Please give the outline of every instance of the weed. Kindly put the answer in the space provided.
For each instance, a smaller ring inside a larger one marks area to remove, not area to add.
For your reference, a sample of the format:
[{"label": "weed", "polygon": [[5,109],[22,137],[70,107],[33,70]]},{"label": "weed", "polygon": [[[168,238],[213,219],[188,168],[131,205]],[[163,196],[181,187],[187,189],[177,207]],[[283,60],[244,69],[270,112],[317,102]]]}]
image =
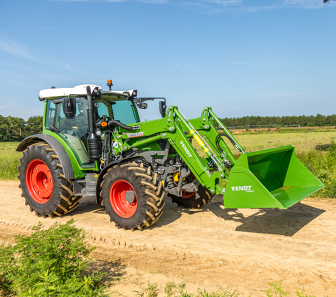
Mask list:
[{"label": "weed", "polygon": [[137,297],[157,297],[158,295],[157,285],[156,283],[152,284],[148,281],[148,286],[147,288],[140,291],[133,291],[135,292]]},{"label": "weed", "polygon": [[232,292],[229,292],[229,285],[225,291],[218,291],[214,293],[210,294],[204,290],[203,291],[199,289],[197,291],[197,297],[235,297],[236,295],[236,291]]},{"label": "weed", "polygon": [[165,287],[164,291],[167,297],[169,297],[173,296],[174,290],[176,287],[175,283],[173,282],[168,282]]},{"label": "weed", "polygon": [[268,283],[271,288],[268,290],[264,291],[262,291],[266,293],[267,297],[281,297],[289,295],[291,293],[283,291],[282,282],[283,281],[278,281],[280,282],[276,282]]},{"label": "weed", "polygon": [[45,231],[41,223],[33,227],[34,232],[30,235],[15,235],[15,245],[0,245],[0,289],[13,295],[20,296],[105,296],[105,288],[102,283],[103,273],[84,273],[90,260],[88,258],[89,253],[94,249],[85,245],[85,232],[81,229],[75,228],[73,219],[63,225],[55,224]]},{"label": "weed", "polygon": [[300,297],[316,297],[312,295],[307,295],[305,294],[304,285],[303,288],[301,292],[297,289],[296,290],[297,296]]},{"label": "weed", "polygon": [[180,293],[179,297],[191,297],[194,295],[190,293],[187,293],[187,291],[184,292],[184,290],[186,286],[186,284],[184,283],[182,283],[178,285],[179,295]]}]

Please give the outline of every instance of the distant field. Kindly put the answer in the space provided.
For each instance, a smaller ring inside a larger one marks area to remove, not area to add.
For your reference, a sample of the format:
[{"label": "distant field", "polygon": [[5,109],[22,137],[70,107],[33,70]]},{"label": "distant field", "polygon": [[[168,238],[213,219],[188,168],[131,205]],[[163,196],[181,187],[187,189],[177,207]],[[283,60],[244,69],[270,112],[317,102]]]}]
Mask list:
[{"label": "distant field", "polygon": [[19,160],[22,154],[21,152],[17,152],[15,151],[19,143],[20,142],[0,142],[0,179],[16,179],[16,178],[18,174],[17,166],[19,165]]},{"label": "distant field", "polygon": [[296,133],[280,133],[276,132],[272,133],[254,134],[234,134],[234,136],[241,145],[242,145],[246,152],[248,152],[282,146],[291,144],[295,146],[296,152],[307,152],[315,149],[316,145],[326,144],[330,144],[331,140],[336,138],[336,130],[331,132],[318,132]]}]

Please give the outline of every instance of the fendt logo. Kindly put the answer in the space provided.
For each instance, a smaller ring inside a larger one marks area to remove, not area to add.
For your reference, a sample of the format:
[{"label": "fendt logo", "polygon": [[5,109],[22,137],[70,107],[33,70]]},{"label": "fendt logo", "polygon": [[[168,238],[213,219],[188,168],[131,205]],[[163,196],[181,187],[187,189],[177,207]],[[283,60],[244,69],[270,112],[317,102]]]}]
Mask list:
[{"label": "fendt logo", "polygon": [[192,157],[191,153],[189,151],[181,139],[180,143],[184,149],[186,153],[189,157]]},{"label": "fendt logo", "polygon": [[231,187],[232,189],[232,191],[241,191],[250,192],[254,192],[254,190],[250,189],[253,187],[251,186],[238,186],[236,187]]}]

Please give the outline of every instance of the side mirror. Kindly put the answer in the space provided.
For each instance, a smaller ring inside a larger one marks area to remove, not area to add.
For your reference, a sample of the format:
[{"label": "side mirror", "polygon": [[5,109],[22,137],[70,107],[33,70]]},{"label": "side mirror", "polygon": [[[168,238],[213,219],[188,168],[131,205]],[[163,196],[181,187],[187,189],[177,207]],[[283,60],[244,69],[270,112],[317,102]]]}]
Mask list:
[{"label": "side mirror", "polygon": [[148,106],[147,103],[138,103],[137,106],[141,109],[147,109]]},{"label": "side mirror", "polygon": [[96,86],[92,92],[92,96],[94,100],[97,100],[101,98],[101,90],[97,89],[99,88],[97,87]]},{"label": "side mirror", "polygon": [[159,104],[159,110],[162,117],[165,117],[166,113],[166,107],[167,109],[166,104],[166,102],[164,101],[160,101]]},{"label": "side mirror", "polygon": [[74,119],[76,114],[76,99],[74,98],[68,97],[70,98],[64,98],[63,101],[63,111],[67,119]]}]

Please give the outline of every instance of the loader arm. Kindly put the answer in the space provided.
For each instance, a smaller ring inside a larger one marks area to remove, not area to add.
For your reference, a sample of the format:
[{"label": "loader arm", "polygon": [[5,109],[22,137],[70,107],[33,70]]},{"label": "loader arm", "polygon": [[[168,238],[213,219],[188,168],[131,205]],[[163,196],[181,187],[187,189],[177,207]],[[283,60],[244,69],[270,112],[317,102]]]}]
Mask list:
[{"label": "loader arm", "polygon": [[[167,139],[170,144],[176,151],[193,174],[202,185],[209,189],[212,194],[223,194],[223,189],[220,180],[228,180],[228,170],[235,164],[236,159],[225,142],[219,134],[214,124],[214,122],[221,126],[226,135],[232,140],[237,148],[243,151],[240,145],[221,123],[209,107],[205,108],[202,113],[201,117],[190,120],[186,119],[176,106],[169,107],[166,115],[163,119],[143,122],[135,124],[140,127],[133,136],[143,136],[139,138],[132,137],[132,133],[121,128],[118,129],[117,139],[121,140],[120,147],[125,151],[137,148],[143,151],[146,150],[155,151],[156,142],[163,139]],[[189,140],[190,138],[194,139],[196,143],[205,153],[205,157],[200,156],[197,149],[195,149]]]},{"label": "loader arm", "polygon": [[[188,176],[189,169],[201,185],[205,187],[213,194],[225,194],[224,205],[228,208],[287,208],[325,186],[297,159],[293,145],[255,152],[247,153],[214,113],[210,107],[206,107],[202,112],[201,117],[188,120],[176,106],[170,106],[166,115],[163,119],[133,124],[139,126],[134,135],[142,137],[134,139],[131,134],[121,128],[117,137],[121,142],[120,146],[122,150],[130,152],[135,149],[139,150],[138,156],[142,156],[155,167],[155,162],[164,165],[167,159],[167,152],[161,151],[158,142],[166,139],[186,165],[187,169],[181,170],[181,175]],[[235,149],[242,154],[238,161],[236,159],[226,143],[218,132],[216,126],[220,127]],[[160,166],[157,170],[164,184],[168,173],[173,173],[172,168]],[[203,151],[202,155],[192,146],[191,138]],[[225,179],[227,181],[226,192],[223,187]]]}]

